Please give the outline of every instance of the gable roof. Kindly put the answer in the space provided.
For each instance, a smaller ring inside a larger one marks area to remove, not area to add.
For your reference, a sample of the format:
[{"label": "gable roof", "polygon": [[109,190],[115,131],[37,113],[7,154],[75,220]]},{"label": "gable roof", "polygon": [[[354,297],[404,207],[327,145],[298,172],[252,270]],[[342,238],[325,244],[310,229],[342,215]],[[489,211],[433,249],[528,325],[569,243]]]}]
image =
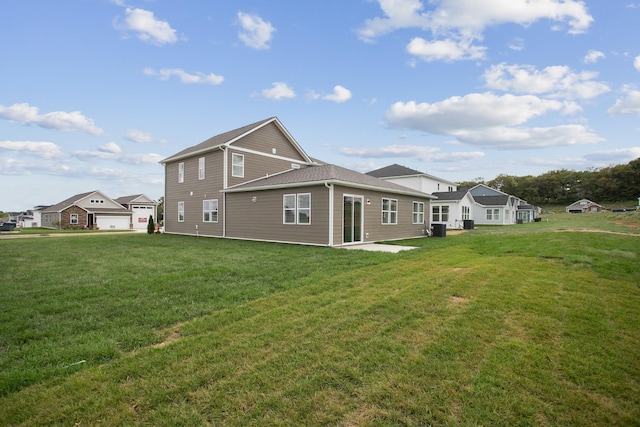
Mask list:
[{"label": "gable roof", "polygon": [[298,169],[294,169],[248,182],[222,191],[227,192],[238,192],[307,186],[311,185],[336,184],[352,187],[406,195],[412,195],[424,198],[434,198],[429,194],[420,192],[401,185],[396,184],[332,164],[325,164]]},{"label": "gable roof", "polygon": [[463,199],[468,192],[468,189],[464,189],[462,190],[447,192],[436,192],[432,193],[433,195],[437,197],[439,201],[443,200],[450,201],[458,201]]},{"label": "gable roof", "polygon": [[114,201],[120,204],[130,204],[135,202],[140,203],[148,203],[153,202],[152,200],[147,197],[143,194],[135,194],[137,195],[124,196],[114,199]]},{"label": "gable roof", "polygon": [[401,165],[393,164],[388,166],[375,170],[365,173],[368,175],[378,178],[383,178],[396,177],[407,176],[426,175],[426,174],[417,170],[411,169]]},{"label": "gable roof", "polygon": [[396,164],[394,164],[372,171],[365,173],[368,175],[378,178],[391,178],[414,177],[425,177],[431,179],[431,180],[453,185],[457,185],[456,183],[451,181],[428,174],[420,171]]},{"label": "gable roof", "polygon": [[284,126],[277,117],[272,117],[239,128],[216,135],[196,145],[187,148],[159,162],[164,164],[212,151],[220,148],[227,147],[239,139],[261,128],[270,123],[274,123],[288,140],[309,164],[313,162],[310,158]]},{"label": "gable roof", "polygon": [[511,196],[507,195],[491,195],[487,196],[472,196],[475,201],[480,204],[486,206],[505,206]]},{"label": "gable roof", "polygon": [[[72,196],[54,205],[50,206],[42,211],[42,213],[47,213],[60,212],[69,207],[78,203],[82,200],[94,194],[98,194],[105,199],[113,201],[114,200],[107,196],[103,193],[97,190],[88,192],[82,193]],[[90,211],[101,212],[112,212],[123,211],[127,212],[125,208],[118,204],[121,207],[107,208],[91,208]],[[82,209],[87,210],[86,208],[82,207]]]}]

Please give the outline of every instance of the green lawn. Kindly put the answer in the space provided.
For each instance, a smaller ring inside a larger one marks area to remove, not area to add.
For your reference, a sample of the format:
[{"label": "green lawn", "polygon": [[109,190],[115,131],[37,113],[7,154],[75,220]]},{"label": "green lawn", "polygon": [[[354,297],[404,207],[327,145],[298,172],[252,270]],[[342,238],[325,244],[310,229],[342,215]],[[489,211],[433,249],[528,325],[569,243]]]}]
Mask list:
[{"label": "green lawn", "polygon": [[0,425],[345,425],[543,425],[640,425],[640,213],[616,214],[546,215],[542,222],[504,227],[480,227],[462,234],[395,242],[420,248],[395,254],[142,233],[0,239],[5,261],[0,269]]}]

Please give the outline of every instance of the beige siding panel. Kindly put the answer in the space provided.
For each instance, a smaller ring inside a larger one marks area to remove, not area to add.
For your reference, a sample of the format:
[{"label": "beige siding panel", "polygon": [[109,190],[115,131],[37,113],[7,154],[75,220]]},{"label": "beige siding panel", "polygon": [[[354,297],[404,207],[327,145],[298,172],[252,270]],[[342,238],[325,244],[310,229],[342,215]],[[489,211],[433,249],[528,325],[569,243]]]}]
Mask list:
[{"label": "beige siding panel", "polygon": [[[328,212],[329,190],[324,186],[279,190],[270,190],[240,193],[227,193],[227,237],[272,241],[325,245],[329,245],[329,227]],[[303,193],[311,193],[311,225],[283,224],[283,194],[300,194]]]},{"label": "beige siding panel", "polygon": [[[212,236],[222,236],[223,232],[222,210],[223,206],[223,194],[219,192],[223,186],[223,151],[214,151],[201,156],[197,156],[183,160],[185,165],[184,180],[183,184],[178,182],[178,165],[181,161],[168,163],[165,167],[165,201],[164,222],[165,232],[170,233]],[[219,211],[219,223],[203,223],[202,203],[206,199],[218,199]],[[198,180],[199,157],[205,157],[205,180]],[[178,201],[185,201],[185,222],[178,222]]]},{"label": "beige siding panel", "polygon": [[276,124],[272,122],[233,143],[231,147],[235,146],[253,150],[268,154],[274,154],[273,149],[277,150],[275,155],[297,160],[303,163],[304,157],[298,152],[281,131]]},{"label": "beige siding panel", "polygon": [[[229,149],[228,158],[228,186],[230,187],[260,178],[264,177],[268,174],[271,175],[292,169],[292,161],[279,159],[262,155],[250,153],[234,151],[233,149]],[[244,178],[232,177],[232,153],[242,154],[244,157]]]},{"label": "beige siding panel", "polygon": [[[343,198],[346,194],[364,197],[364,211],[363,242],[375,242],[424,236],[424,224],[412,224],[413,201],[420,201],[425,203],[425,220],[429,221],[430,204],[427,198],[389,194],[370,190],[363,190],[339,186],[335,186],[334,195],[334,239],[335,245],[343,245]],[[382,224],[382,198],[389,198],[398,200],[398,220],[396,225],[390,225]]]}]

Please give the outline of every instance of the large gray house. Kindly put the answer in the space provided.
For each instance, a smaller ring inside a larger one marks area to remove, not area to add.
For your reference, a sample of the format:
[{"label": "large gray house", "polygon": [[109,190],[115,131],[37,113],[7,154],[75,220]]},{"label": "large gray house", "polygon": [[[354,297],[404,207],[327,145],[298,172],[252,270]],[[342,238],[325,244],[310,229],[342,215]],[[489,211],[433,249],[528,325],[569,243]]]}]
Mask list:
[{"label": "large gray house", "polygon": [[423,236],[429,225],[430,200],[434,197],[429,194],[334,165],[322,163],[309,157],[276,116],[213,137],[199,144],[187,148],[161,161],[165,168],[165,202],[164,233],[331,246],[336,246]]}]

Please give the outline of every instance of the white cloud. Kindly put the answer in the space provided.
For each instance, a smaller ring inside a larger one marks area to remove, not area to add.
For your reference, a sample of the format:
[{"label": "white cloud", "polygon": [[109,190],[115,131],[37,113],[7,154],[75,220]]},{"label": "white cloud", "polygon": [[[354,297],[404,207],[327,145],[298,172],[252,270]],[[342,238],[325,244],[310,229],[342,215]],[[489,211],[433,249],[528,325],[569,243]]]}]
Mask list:
[{"label": "white cloud", "polygon": [[274,82],[271,88],[262,90],[261,93],[264,97],[271,99],[279,100],[285,98],[293,98],[296,96],[294,90],[287,85],[286,83],[282,82]]},{"label": "white cloud", "polygon": [[333,94],[326,95],[322,97],[325,100],[332,101],[338,103],[342,103],[348,101],[352,96],[352,92],[340,85],[335,85]]},{"label": "white cloud", "polygon": [[99,147],[99,151],[107,153],[116,154],[118,154],[122,152],[122,151],[119,145],[114,142],[111,142]]},{"label": "white cloud", "polygon": [[154,136],[149,133],[138,130],[132,129],[126,131],[125,136],[126,139],[132,142],[139,143],[149,143],[158,142],[163,143],[167,141],[163,140],[157,140]]},{"label": "white cloud", "polygon": [[500,96],[488,92],[470,94],[463,97],[452,97],[436,103],[396,102],[386,113],[387,120],[391,127],[423,131],[434,134],[454,136],[460,143],[502,149],[525,148],[535,148],[594,143],[603,140],[584,125],[569,125],[550,127],[518,127],[526,122],[549,112],[571,113],[580,109],[575,103],[541,98],[531,95],[518,96],[509,94]]},{"label": "white cloud", "polygon": [[239,38],[243,41],[246,46],[256,49],[262,50],[269,49],[269,43],[273,37],[273,33],[277,30],[270,23],[263,20],[260,16],[239,11],[237,15],[242,31],[238,33]]},{"label": "white cloud", "polygon": [[589,50],[587,54],[584,59],[585,64],[586,63],[594,63],[598,61],[600,59],[604,59],[606,55],[602,52],[594,50]]},{"label": "white cloud", "polygon": [[155,76],[162,80],[167,80],[173,76],[177,76],[183,84],[208,84],[217,85],[223,82],[225,77],[219,76],[213,73],[207,74],[197,72],[194,74],[185,72],[184,70],[178,68],[154,70],[153,68],[144,68],[144,74],[151,76]]},{"label": "white cloud", "polygon": [[483,76],[487,88],[505,91],[510,91],[518,93],[535,94],[543,94],[555,98],[569,98],[588,99],[596,97],[611,90],[608,85],[594,80],[599,74],[592,72],[572,72],[568,66],[551,66],[538,70],[529,65],[509,65],[502,63],[488,68]]},{"label": "white cloud", "polygon": [[516,51],[521,51],[525,48],[525,43],[523,39],[518,37],[514,39],[508,44],[509,49]]},{"label": "white cloud", "polygon": [[583,1],[577,0],[540,0],[533,2],[529,0],[493,0],[489,2],[480,2],[476,0],[444,0],[437,2],[430,1],[429,4],[438,4],[432,9],[424,13],[424,3],[418,0],[377,0],[384,16],[366,20],[358,31],[359,38],[364,41],[372,41],[377,37],[401,28],[418,28],[431,31],[435,34],[457,33],[461,35],[474,33],[479,35],[486,27],[509,23],[526,26],[543,19],[555,21],[557,23],[568,23],[570,34],[584,33],[593,21],[593,17],[589,14]]},{"label": "white cloud", "polygon": [[626,96],[617,100],[613,106],[609,108],[607,112],[611,115],[615,115],[640,114],[640,91],[632,89],[625,88]]},{"label": "white cloud", "polygon": [[440,162],[455,162],[473,160],[483,157],[484,153],[478,151],[466,152],[451,152],[453,153],[442,152],[440,148],[428,146],[404,145],[399,145],[396,144],[387,146],[370,148],[354,148],[344,147],[337,149],[342,155],[366,158],[416,158],[423,161]]},{"label": "white cloud", "polygon": [[130,30],[136,32],[140,40],[154,44],[161,45],[167,43],[175,43],[177,40],[176,31],[172,28],[168,22],[156,19],[153,12],[137,8],[127,8],[125,11],[126,15],[125,22],[122,27],[126,30]]},{"label": "white cloud", "polygon": [[553,127],[540,127],[522,128],[501,126],[470,132],[460,132],[456,137],[462,142],[471,145],[499,149],[531,149],[588,144],[594,144],[605,140],[593,132],[588,128],[582,125],[561,125]]},{"label": "white cloud", "polygon": [[420,37],[416,37],[410,41],[406,48],[407,52],[413,55],[417,56],[426,61],[442,60],[448,62],[463,60],[476,60],[484,58],[486,47],[472,45],[474,39],[460,40],[449,39],[445,40],[428,41]]},{"label": "white cloud", "polygon": [[64,131],[79,131],[98,136],[104,134],[103,130],[95,126],[93,120],[86,117],[79,111],[69,112],[60,111],[47,113],[43,115],[39,114],[39,109],[26,103],[20,103],[7,107],[0,105],[0,118],[18,122],[27,125],[34,124],[44,128],[53,129]]},{"label": "white cloud", "polygon": [[640,71],[640,55],[638,56],[636,56],[634,60],[634,68],[639,71]]},{"label": "white cloud", "polygon": [[631,161],[640,158],[640,147],[631,147],[627,148],[624,148],[600,151],[585,155],[586,160],[594,161],[612,163],[622,163]]},{"label": "white cloud", "polygon": [[499,96],[490,92],[469,94],[462,97],[452,97],[436,103],[396,102],[386,113],[387,120],[392,127],[420,130],[432,133],[457,136],[475,129],[484,129],[499,126],[508,126],[521,124],[533,118],[551,111],[571,111],[575,110],[575,104],[545,99],[530,95],[518,96],[507,94]]},{"label": "white cloud", "polygon": [[152,153],[123,153],[120,147],[116,143],[110,142],[100,147],[96,151],[86,150],[75,151],[71,154],[79,159],[88,160],[94,160],[96,159],[137,165],[142,164],[158,164],[164,157],[158,154]]},{"label": "white cloud", "polygon": [[48,159],[60,158],[64,156],[56,144],[49,142],[25,141],[0,141],[0,149],[30,154],[37,157]]}]

